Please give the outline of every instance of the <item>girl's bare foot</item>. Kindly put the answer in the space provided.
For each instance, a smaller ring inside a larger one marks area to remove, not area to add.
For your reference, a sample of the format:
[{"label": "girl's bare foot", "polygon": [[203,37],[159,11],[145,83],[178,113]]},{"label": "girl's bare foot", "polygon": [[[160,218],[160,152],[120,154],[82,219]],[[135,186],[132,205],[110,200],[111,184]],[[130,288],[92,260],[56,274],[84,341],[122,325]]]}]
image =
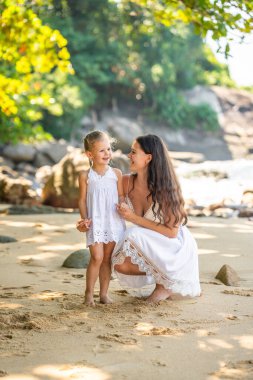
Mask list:
[{"label": "girl's bare foot", "polygon": [[100,296],[100,303],[105,304],[112,304],[113,302],[111,298],[107,295],[103,296]]},{"label": "girl's bare foot", "polygon": [[89,306],[93,306],[94,308],[95,304],[94,299],[92,294],[86,293],[85,292],[85,297],[84,301],[85,305]]},{"label": "girl's bare foot", "polygon": [[171,291],[170,291],[166,289],[161,285],[157,284],[155,289],[153,292],[146,300],[149,303],[156,303],[160,301],[168,299],[171,295]]}]

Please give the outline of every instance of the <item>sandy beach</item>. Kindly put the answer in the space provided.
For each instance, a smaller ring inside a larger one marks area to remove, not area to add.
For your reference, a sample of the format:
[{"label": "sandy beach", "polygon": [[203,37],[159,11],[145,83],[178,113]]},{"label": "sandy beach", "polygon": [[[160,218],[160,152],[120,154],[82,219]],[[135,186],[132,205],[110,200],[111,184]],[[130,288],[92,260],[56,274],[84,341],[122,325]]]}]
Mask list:
[{"label": "sandy beach", "polygon": [[[84,236],[74,229],[78,214],[49,214],[51,215],[0,216],[0,235],[15,237],[17,242],[1,244],[0,261],[0,377],[10,380],[113,380],[134,379],[184,380],[253,379],[253,222],[245,219],[192,218],[188,226],[198,242],[201,286],[203,294],[196,299],[176,299],[164,301],[156,305],[147,305],[139,293],[121,288],[117,280],[111,280],[110,294],[114,301],[114,305],[102,305],[98,303],[94,309],[83,304],[85,270],[63,268],[62,263],[69,254],[78,249],[84,248]],[[215,279],[215,275],[223,264],[228,264],[235,270],[241,279],[238,287],[225,286]]]}]

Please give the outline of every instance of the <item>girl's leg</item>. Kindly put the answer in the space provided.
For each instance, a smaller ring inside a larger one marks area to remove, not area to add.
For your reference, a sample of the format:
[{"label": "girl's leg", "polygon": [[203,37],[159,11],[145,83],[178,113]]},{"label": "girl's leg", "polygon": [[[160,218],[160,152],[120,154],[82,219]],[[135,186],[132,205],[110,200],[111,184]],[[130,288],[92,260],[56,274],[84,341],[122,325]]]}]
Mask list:
[{"label": "girl's leg", "polygon": [[111,255],[113,250],[115,246],[115,242],[110,242],[106,244],[104,244],[104,253],[103,260],[101,265],[99,274],[100,286],[100,302],[105,304],[112,303],[112,300],[109,298],[108,293],[109,284],[111,276]]},{"label": "girl's leg", "polygon": [[171,294],[172,294],[170,290],[165,289],[163,285],[159,284],[156,284],[156,286],[153,292],[152,293],[146,300],[148,303],[155,303],[165,299],[169,298]]},{"label": "girl's leg", "polygon": [[96,243],[96,244],[89,246],[90,254],[91,255],[89,264],[87,268],[86,277],[85,303],[86,305],[95,306],[94,299],[93,297],[95,284],[98,277],[101,264],[103,260],[104,253],[103,252],[103,243]]},{"label": "girl's leg", "polygon": [[146,273],[139,270],[139,268],[137,264],[133,264],[131,261],[130,257],[126,257],[125,261],[121,264],[116,264],[114,267],[115,270],[120,273],[128,275],[146,275]]}]

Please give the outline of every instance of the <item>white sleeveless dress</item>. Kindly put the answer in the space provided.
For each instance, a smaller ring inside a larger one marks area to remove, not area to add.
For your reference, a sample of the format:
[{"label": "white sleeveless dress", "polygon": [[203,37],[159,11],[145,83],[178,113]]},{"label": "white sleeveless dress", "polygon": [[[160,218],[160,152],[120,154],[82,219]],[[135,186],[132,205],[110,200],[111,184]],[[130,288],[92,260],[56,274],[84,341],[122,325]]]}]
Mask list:
[{"label": "white sleeveless dress", "polygon": [[118,242],[122,237],[125,230],[125,222],[119,215],[116,209],[116,206],[119,201],[118,196],[117,183],[118,179],[113,169],[110,166],[104,175],[100,175],[90,167],[88,175],[87,198],[86,196],[87,211],[88,217],[92,220],[90,229],[86,233],[86,245],[87,247],[96,243],[101,243]]},{"label": "white sleeveless dress", "polygon": [[[199,275],[197,245],[192,235],[186,226],[180,226],[177,237],[175,238],[169,238],[157,232],[135,225],[126,229],[123,239],[115,246],[112,256],[112,268],[120,283],[132,288],[139,288],[148,285],[157,283],[162,285],[173,293],[192,297],[199,296],[201,292],[199,280]],[[123,263],[126,257],[130,257],[133,264],[137,264],[140,270],[147,275],[124,275],[114,270],[114,265]],[[156,222],[151,206],[145,214],[145,218]],[[133,205],[127,195],[126,201],[133,210]]]}]

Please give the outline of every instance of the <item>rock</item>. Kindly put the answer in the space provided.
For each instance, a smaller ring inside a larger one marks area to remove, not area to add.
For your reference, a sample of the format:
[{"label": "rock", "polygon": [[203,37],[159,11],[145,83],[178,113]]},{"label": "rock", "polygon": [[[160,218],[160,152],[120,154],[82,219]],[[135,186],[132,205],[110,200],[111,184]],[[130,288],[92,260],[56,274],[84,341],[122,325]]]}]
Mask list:
[{"label": "rock", "polygon": [[36,146],[36,150],[41,153],[45,156],[49,158],[54,164],[58,163],[68,152],[68,145],[66,141],[62,139],[61,140],[50,142],[45,142],[41,144]]},{"label": "rock", "polygon": [[253,208],[244,208],[246,209],[241,209],[238,214],[238,217],[242,217],[249,218],[253,217]]},{"label": "rock", "polygon": [[33,166],[29,164],[24,162],[22,162],[18,163],[15,167],[15,169],[19,172],[24,172],[28,174],[35,175],[36,171],[36,170]]},{"label": "rock", "polygon": [[10,215],[23,215],[44,214],[63,213],[78,212],[78,210],[77,209],[71,210],[64,208],[56,208],[51,206],[39,205],[11,205],[13,206],[6,207],[1,211],[0,212],[3,213]]},{"label": "rock", "polygon": [[32,190],[32,182],[22,177],[11,178],[6,175],[0,174],[0,201],[15,204],[22,204],[26,202],[32,203],[34,202],[38,202],[36,191]]},{"label": "rock", "polygon": [[0,235],[0,243],[6,243],[17,242],[17,240],[15,238],[7,236]]},{"label": "rock", "polygon": [[220,103],[217,96],[214,91],[210,88],[203,86],[197,85],[192,89],[184,91],[183,94],[189,104],[193,105],[208,104],[217,114],[221,114],[222,110]]},{"label": "rock", "polygon": [[14,165],[13,161],[6,158],[0,156],[0,165],[1,167],[4,166],[8,167],[13,169]]},{"label": "rock", "polygon": [[237,286],[240,279],[234,269],[232,268],[228,265],[223,265],[215,277],[215,278],[219,280],[224,284],[228,286]]},{"label": "rock", "polygon": [[109,134],[117,139],[117,141],[115,144],[116,148],[121,150],[125,153],[129,152],[131,145],[134,139],[135,138],[141,135],[143,135],[143,131],[141,127],[135,122],[123,117],[112,116],[107,118],[106,116],[105,121]]},{"label": "rock", "polygon": [[123,174],[125,174],[129,172],[129,161],[128,157],[119,150],[113,152],[112,159],[112,167],[115,167],[121,170]]},{"label": "rock", "polygon": [[78,208],[79,191],[78,186],[78,178],[80,170],[87,170],[89,167],[88,159],[84,156],[81,149],[76,148],[70,152],[57,164],[52,168],[52,173],[48,180],[45,184],[42,190],[42,204],[49,205],[54,207],[73,208]]},{"label": "rock", "polygon": [[245,190],[243,193],[243,195],[241,201],[242,204],[247,205],[247,206],[252,208],[253,206],[253,190]]},{"label": "rock", "polygon": [[55,162],[43,153],[39,152],[37,152],[33,163],[36,168],[39,168],[43,166],[51,166],[55,164]]},{"label": "rock", "polygon": [[90,256],[89,249],[81,249],[70,254],[63,263],[62,267],[73,268],[87,268],[88,264],[90,260]]},{"label": "rock", "polygon": [[213,209],[212,216],[223,218],[230,218],[234,216],[238,213],[237,211],[229,208],[223,207],[221,207],[214,210]]},{"label": "rock", "polygon": [[46,165],[37,169],[36,174],[36,180],[41,184],[45,184],[48,180],[50,177],[52,173],[52,166]]},{"label": "rock", "polygon": [[15,162],[25,161],[26,162],[32,162],[35,157],[36,150],[35,149],[32,145],[28,145],[19,143],[21,144],[13,145],[6,145],[3,149],[3,156],[8,158]]}]

